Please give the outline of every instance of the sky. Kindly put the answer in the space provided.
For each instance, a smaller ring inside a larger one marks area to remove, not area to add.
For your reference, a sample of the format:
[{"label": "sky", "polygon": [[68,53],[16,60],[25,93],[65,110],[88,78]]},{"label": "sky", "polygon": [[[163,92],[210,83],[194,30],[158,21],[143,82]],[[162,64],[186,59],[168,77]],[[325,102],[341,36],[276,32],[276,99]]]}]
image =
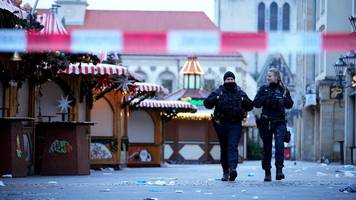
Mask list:
[{"label": "sky", "polygon": [[[214,22],[214,0],[87,0],[89,5],[88,9],[95,9],[118,10],[158,10],[179,11],[204,11],[209,18]],[[50,0],[39,0],[37,8],[49,8],[54,1]],[[29,2],[33,7],[35,0],[23,0],[23,3]]]}]

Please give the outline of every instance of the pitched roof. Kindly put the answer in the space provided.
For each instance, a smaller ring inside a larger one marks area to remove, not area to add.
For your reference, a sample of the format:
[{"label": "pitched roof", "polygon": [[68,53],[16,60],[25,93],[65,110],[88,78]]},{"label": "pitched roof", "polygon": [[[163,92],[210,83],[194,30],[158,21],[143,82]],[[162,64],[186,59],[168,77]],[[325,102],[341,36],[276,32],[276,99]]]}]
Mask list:
[{"label": "pitched roof", "polygon": [[[192,11],[134,11],[112,10],[86,10],[85,16],[84,25],[66,26],[68,31],[75,29],[115,29],[125,31],[133,31],[148,32],[153,31],[157,32],[162,31],[185,29],[186,30],[192,30],[196,29],[203,30],[219,30],[204,12]],[[39,10],[39,13],[48,12],[48,10]]]},{"label": "pitched roof", "polygon": [[203,73],[202,67],[201,66],[197,60],[197,57],[188,57],[188,59],[183,66],[181,72],[185,75],[191,74],[192,75],[202,75]]}]

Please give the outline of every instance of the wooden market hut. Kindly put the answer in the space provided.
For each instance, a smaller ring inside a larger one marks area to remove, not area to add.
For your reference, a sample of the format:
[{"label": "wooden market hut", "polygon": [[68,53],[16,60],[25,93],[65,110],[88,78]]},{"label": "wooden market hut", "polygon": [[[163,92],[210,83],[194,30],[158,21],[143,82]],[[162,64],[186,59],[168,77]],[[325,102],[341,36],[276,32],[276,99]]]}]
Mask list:
[{"label": "wooden market hut", "polygon": [[92,130],[91,157],[92,166],[118,166],[123,167],[127,166],[128,160],[127,154],[129,143],[129,123],[130,103],[135,100],[143,100],[143,98],[153,97],[161,93],[165,93],[166,91],[163,87],[153,84],[141,83],[139,82],[135,83],[127,82],[128,86],[127,90],[113,90],[108,93],[95,104],[92,111],[92,121],[98,121],[97,127]]},{"label": "wooden market hut", "polygon": [[[64,65],[64,71],[58,68],[59,63],[63,67],[62,61],[66,58],[65,54],[58,52],[43,52],[39,53],[24,53],[22,60],[11,61],[11,54],[0,53],[1,69],[1,80],[0,89],[2,118],[6,118],[0,124],[2,129],[11,120],[17,124],[11,132],[11,143],[16,146],[17,158],[23,164],[11,163],[10,159],[1,160],[0,173],[12,173],[7,169],[13,166],[22,166],[20,172],[15,171],[13,176],[23,176],[35,172],[46,175],[83,174],[89,174],[90,164],[96,164],[97,160],[89,159],[90,146],[92,133],[94,138],[102,134],[111,138],[110,141],[114,141],[113,146],[117,143],[117,149],[111,158],[100,163],[116,165],[120,165],[120,156],[121,136],[125,130],[122,125],[129,109],[121,109],[121,104],[124,100],[127,92],[119,87],[114,90],[113,84],[119,85],[128,80],[137,82],[139,78],[134,73],[130,73],[127,69],[121,66],[100,63],[96,65],[92,63],[90,57],[86,56],[82,59],[89,63],[78,62]],[[66,34],[65,29],[60,25],[54,14],[50,13],[40,18],[42,23],[47,24],[40,34]],[[108,120],[104,121],[99,117],[102,113],[100,108],[107,109],[107,101],[111,112],[106,115]],[[91,130],[89,121],[98,121]],[[2,145],[5,150],[16,148]],[[57,60],[57,63],[50,62],[46,59]],[[111,135],[107,134],[106,129],[112,130]],[[8,143],[8,137],[0,140]],[[19,120],[33,122],[25,124]],[[19,132],[23,133],[24,137],[20,136]],[[47,21],[52,20],[53,24]]]},{"label": "wooden market hut", "polygon": [[[1,131],[0,136],[0,150],[2,155],[0,157],[0,174],[11,174],[15,177],[22,176],[26,176],[32,163],[32,153],[30,145],[34,132],[34,119],[28,116],[27,113],[28,106],[27,105],[20,107],[17,100],[18,98],[17,94],[19,93],[24,97],[28,96],[28,92],[21,89],[23,83],[21,77],[16,73],[19,67],[18,62],[19,58],[17,52],[2,52],[8,49],[2,49],[0,56],[0,127]],[[16,6],[10,1],[2,1],[0,4],[0,29],[14,29],[17,23],[26,23],[27,13],[23,10]]]},{"label": "wooden market hut", "polygon": [[139,166],[143,167],[152,166],[160,166],[164,160],[163,161],[164,149],[164,145],[163,147],[165,123],[178,113],[183,112],[187,113],[196,111],[196,108],[191,104],[187,102],[177,101],[158,100],[152,99],[147,99],[132,105],[129,118],[128,131],[128,136],[130,141],[128,159],[128,166]]}]

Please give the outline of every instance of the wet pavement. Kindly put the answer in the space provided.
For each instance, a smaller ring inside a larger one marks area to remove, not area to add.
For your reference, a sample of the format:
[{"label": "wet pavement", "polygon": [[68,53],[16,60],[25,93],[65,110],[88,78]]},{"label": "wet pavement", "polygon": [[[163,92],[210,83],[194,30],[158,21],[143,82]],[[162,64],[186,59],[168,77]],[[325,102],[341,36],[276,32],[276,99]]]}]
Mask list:
[{"label": "wet pavement", "polygon": [[0,199],[37,199],[44,200],[67,199],[83,199],[87,200],[96,199],[114,199],[133,200],[156,199],[161,200],[190,199],[198,200],[203,199],[284,199],[292,200],[297,199],[356,199],[356,193],[345,191],[339,191],[348,186],[356,185],[356,166],[333,164],[328,165],[319,163],[286,161],[284,171],[287,179],[280,181],[275,181],[275,169],[272,167],[272,182],[263,182],[264,174],[258,161],[246,161],[238,167],[239,175],[236,182],[221,182],[220,178],[222,174],[220,165],[171,165],[167,164],[159,168],[128,168],[116,171],[109,168],[101,171],[94,171],[88,176],[34,176],[22,178],[0,178]]}]

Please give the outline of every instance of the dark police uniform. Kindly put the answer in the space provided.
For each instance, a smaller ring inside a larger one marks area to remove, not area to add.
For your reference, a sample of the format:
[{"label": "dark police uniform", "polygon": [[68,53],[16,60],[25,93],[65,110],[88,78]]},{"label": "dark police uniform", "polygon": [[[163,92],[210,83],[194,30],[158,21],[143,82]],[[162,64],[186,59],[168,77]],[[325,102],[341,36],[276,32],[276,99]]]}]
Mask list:
[{"label": "dark police uniform", "polygon": [[[253,109],[253,103],[246,94],[235,84],[234,87],[229,89],[222,85],[217,89],[210,94],[204,101],[204,106],[209,109],[214,108],[215,106],[213,124],[218,136],[220,145],[221,164],[223,169],[224,175],[230,173],[230,181],[236,180],[235,179],[237,175],[236,171],[238,160],[238,144],[241,136],[242,130],[242,125],[241,121],[246,117],[246,112]],[[236,173],[235,177],[231,177],[231,172],[233,169],[235,174]]]},{"label": "dark police uniform", "polygon": [[[275,145],[275,165],[278,172],[278,169],[284,178],[282,171],[284,160],[284,137],[287,130],[286,126],[285,113],[285,109],[290,109],[293,105],[293,101],[288,90],[287,90],[285,95],[283,95],[284,89],[279,84],[275,83],[271,83],[271,84],[263,86],[260,88],[254,100],[254,105],[257,109],[262,107],[262,112],[261,117],[258,123],[257,122],[261,138],[262,138],[263,142],[263,152],[262,169],[270,171],[271,167],[272,147],[272,137],[274,133]],[[281,179],[276,176],[278,181]]]}]

